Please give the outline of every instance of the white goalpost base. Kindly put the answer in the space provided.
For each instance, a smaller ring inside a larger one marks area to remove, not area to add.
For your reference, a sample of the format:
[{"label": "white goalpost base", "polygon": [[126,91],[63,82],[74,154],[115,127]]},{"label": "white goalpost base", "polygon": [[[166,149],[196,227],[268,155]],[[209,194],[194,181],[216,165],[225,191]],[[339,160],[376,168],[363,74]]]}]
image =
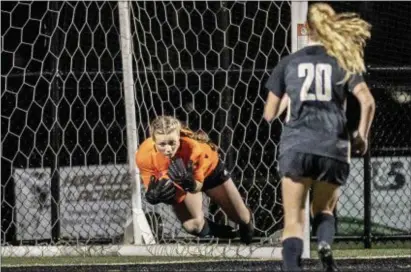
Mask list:
[{"label": "white goalpost base", "polygon": [[238,258],[253,258],[276,259],[281,259],[281,247],[257,246],[253,245],[249,246],[235,245],[214,245],[210,244],[198,245],[168,244],[170,245],[155,245],[143,246],[133,245],[89,246],[10,246],[2,247],[1,252],[1,257],[45,257],[68,256],[82,256],[86,257],[101,256],[158,256],[181,257],[199,257]]}]

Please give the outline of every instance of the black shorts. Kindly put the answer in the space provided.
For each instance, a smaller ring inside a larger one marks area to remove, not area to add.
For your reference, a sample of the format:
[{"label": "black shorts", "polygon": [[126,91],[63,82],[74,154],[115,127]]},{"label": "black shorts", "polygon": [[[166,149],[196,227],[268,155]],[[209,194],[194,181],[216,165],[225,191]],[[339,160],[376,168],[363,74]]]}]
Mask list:
[{"label": "black shorts", "polygon": [[214,188],[222,184],[230,178],[230,174],[225,169],[225,167],[222,161],[220,159],[216,167],[210,175],[206,177],[203,183],[202,191],[206,191],[210,189]]},{"label": "black shorts", "polygon": [[321,156],[305,153],[291,151],[289,152],[285,152],[279,159],[279,169],[280,175],[292,178],[310,178],[314,180],[323,181],[339,185],[344,185],[348,177],[350,169],[350,164],[332,158]]}]

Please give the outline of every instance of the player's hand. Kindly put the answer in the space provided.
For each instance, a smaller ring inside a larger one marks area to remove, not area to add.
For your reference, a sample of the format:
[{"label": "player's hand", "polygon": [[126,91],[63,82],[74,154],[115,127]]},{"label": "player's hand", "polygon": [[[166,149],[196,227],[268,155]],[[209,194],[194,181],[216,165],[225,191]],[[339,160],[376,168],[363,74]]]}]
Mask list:
[{"label": "player's hand", "polygon": [[149,185],[147,191],[145,195],[146,199],[150,204],[154,205],[159,203],[172,204],[174,203],[174,197],[176,193],[176,188],[171,180],[163,178],[159,180],[156,179],[155,176],[151,176]]},{"label": "player's hand", "polygon": [[171,180],[175,181],[174,182],[182,187],[184,191],[189,192],[194,192],[197,186],[195,179],[194,181],[193,172],[193,162],[190,160],[188,163],[187,168],[184,164],[183,160],[180,158],[175,158],[177,159],[172,159],[168,169],[168,174]]},{"label": "player's hand", "polygon": [[353,135],[352,146],[353,151],[356,155],[360,155],[363,156],[367,152],[368,146],[368,140],[359,134],[357,130]]}]

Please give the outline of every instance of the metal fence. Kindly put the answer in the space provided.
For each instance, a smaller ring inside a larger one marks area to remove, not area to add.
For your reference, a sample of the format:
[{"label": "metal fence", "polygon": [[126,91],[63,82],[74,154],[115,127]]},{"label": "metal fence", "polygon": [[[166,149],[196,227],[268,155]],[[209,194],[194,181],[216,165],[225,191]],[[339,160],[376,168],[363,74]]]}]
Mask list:
[{"label": "metal fence", "polygon": [[[411,174],[410,170],[411,162],[411,131],[410,127],[411,121],[411,87],[406,79],[411,77],[411,69],[404,67],[384,67],[370,67],[366,79],[376,100],[376,114],[370,137],[370,148],[364,158],[352,158],[350,178],[346,186],[342,187],[342,194],[336,210],[337,220],[337,241],[355,241],[364,243],[364,247],[369,248],[375,242],[402,241],[411,241]],[[350,115],[358,116],[360,111],[357,107]],[[358,122],[358,117],[353,120],[354,125]]]},{"label": "metal fence", "polygon": [[[336,210],[337,220],[337,241],[356,241],[364,244],[366,248],[377,242],[410,241],[411,237],[411,137],[411,67],[411,29],[407,27],[411,13],[411,3],[407,2],[400,3],[354,2],[328,2],[338,11],[350,11],[357,12],[372,25],[372,39],[368,42],[365,52],[365,60],[368,66],[365,78],[376,101],[376,115],[371,131],[369,151],[364,159],[354,158],[351,167],[350,179],[346,187],[342,189],[341,199]],[[356,101],[350,96],[348,103],[354,106],[347,114],[352,130],[358,123],[358,118],[360,110]]]}]

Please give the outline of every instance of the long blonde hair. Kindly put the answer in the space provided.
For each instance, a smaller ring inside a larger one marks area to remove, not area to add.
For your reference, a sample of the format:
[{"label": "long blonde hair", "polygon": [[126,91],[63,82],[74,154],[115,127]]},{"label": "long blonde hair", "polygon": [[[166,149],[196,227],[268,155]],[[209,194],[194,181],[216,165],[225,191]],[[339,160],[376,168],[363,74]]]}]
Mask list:
[{"label": "long blonde hair", "polygon": [[208,144],[213,150],[217,151],[218,147],[210,140],[208,135],[201,131],[194,132],[190,129],[182,124],[179,120],[171,116],[159,116],[152,121],[150,125],[150,134],[154,140],[156,134],[166,135],[171,133],[175,131],[179,131],[181,137],[186,137],[190,138],[199,142]]},{"label": "long blonde hair", "polygon": [[313,38],[321,42],[324,46],[328,55],[336,58],[338,63],[347,73],[344,82],[348,79],[350,75],[365,72],[364,55],[364,48],[366,44],[366,40],[372,36],[370,32],[371,26],[369,23],[362,19],[355,13],[348,13],[348,12],[336,14],[330,5],[323,3],[317,3],[310,6],[307,16],[307,24]]}]

